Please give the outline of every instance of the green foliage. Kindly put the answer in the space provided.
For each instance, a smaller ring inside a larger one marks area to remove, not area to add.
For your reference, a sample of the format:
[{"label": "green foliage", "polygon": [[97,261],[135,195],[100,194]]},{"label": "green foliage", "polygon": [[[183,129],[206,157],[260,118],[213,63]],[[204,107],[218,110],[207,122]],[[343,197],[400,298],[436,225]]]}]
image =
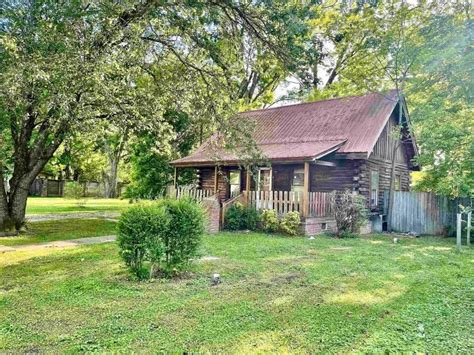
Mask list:
[{"label": "green foliage", "polygon": [[[148,277],[153,275],[155,269],[160,262],[165,251],[163,239],[169,228],[170,219],[165,207],[157,204],[151,204],[149,205],[140,205],[132,207],[123,213],[120,218],[118,225],[118,233],[117,240],[121,256],[130,270],[140,279]],[[145,270],[144,263],[146,261],[150,263],[149,270]]]},{"label": "green foliage", "polygon": [[164,246],[165,258],[162,269],[167,275],[171,275],[181,270],[186,267],[190,260],[196,257],[201,240],[205,230],[206,213],[200,204],[188,199],[166,199],[159,202],[159,206],[165,209],[169,217],[169,222],[167,231],[163,235],[162,241]]},{"label": "green foliage", "polygon": [[[193,126],[191,118],[188,114],[181,112],[168,111],[163,115],[167,122],[176,134],[176,138],[169,141],[167,146],[163,148],[163,142],[157,141],[156,136],[149,133],[141,133],[133,145],[130,159],[131,171],[131,182],[126,191],[126,196],[130,198],[156,198],[162,196],[167,186],[173,183],[174,168],[169,164],[171,160],[178,158],[187,154],[196,143],[199,137],[198,127]],[[180,169],[178,176],[178,185],[186,185],[195,182],[196,174],[194,169]]]},{"label": "green foliage", "polygon": [[441,2],[433,1],[413,3],[405,1],[378,1],[370,2],[337,2],[332,6],[320,5],[316,7],[317,17],[309,22],[314,32],[315,42],[320,44],[321,50],[313,67],[313,73],[335,73],[327,79],[319,77],[316,85],[307,97],[309,101],[395,88],[400,90],[407,99],[412,125],[409,130],[416,136],[420,154],[418,160],[423,170],[414,188],[421,191],[430,191],[451,196],[469,196],[474,194],[474,172],[472,168],[472,157],[474,150],[474,134],[472,130],[474,123],[474,72],[471,68],[474,59],[472,21],[469,16],[473,6],[468,2]]},{"label": "green foliage", "polygon": [[192,258],[196,256],[205,227],[205,213],[201,205],[190,200],[164,200],[151,204],[134,206],[122,214],[118,226],[118,242],[120,249],[120,254],[131,271],[139,278],[154,277],[159,272],[166,276],[170,276],[184,269]]},{"label": "green foliage", "polygon": [[350,190],[333,192],[330,197],[330,203],[336,222],[336,236],[341,237],[349,237],[353,234],[359,232],[360,227],[364,225],[367,221],[367,210],[365,197],[359,194],[351,192]]},{"label": "green foliage", "polygon": [[65,183],[64,188],[64,197],[68,199],[80,199],[84,198],[84,190],[83,185],[79,183],[74,181],[69,181]]},{"label": "green foliage", "polygon": [[229,207],[226,211],[225,220],[225,228],[229,230],[256,230],[258,224],[260,220],[260,216],[258,211],[252,207],[246,207],[239,203],[235,203]]},{"label": "green foliage", "polygon": [[260,215],[258,210],[252,207],[248,207],[244,209],[243,220],[244,226],[243,224],[244,229],[249,229],[247,230],[255,231],[257,228],[258,224],[260,220]]},{"label": "green foliage", "polygon": [[261,220],[261,224],[262,228],[264,231],[272,233],[278,231],[279,227],[279,222],[277,214],[275,210],[264,210],[261,214],[260,218]]},{"label": "green foliage", "polygon": [[87,202],[87,200],[85,197],[85,193],[83,184],[73,181],[69,181],[65,183],[64,188],[64,197],[67,199],[73,199],[76,201],[76,205],[81,208],[84,208]]},{"label": "green foliage", "polygon": [[295,211],[291,211],[284,215],[284,216],[280,222],[280,229],[282,232],[292,236],[295,236],[301,233],[300,227],[301,223],[301,218],[299,212]]},{"label": "green foliage", "polygon": [[243,204],[238,203],[234,203],[226,210],[225,219],[225,228],[229,230],[236,230],[245,229],[243,228],[242,227],[242,219],[244,208]]}]

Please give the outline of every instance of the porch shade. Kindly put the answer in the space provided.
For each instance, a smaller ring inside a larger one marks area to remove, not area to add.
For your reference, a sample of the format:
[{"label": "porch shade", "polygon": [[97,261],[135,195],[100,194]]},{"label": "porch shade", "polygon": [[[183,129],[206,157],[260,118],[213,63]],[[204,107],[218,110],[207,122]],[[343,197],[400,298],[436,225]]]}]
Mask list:
[{"label": "porch shade", "polygon": [[[259,144],[258,147],[266,158],[270,161],[301,161],[315,159],[319,158],[333,151],[342,145],[347,140],[343,139],[336,140],[315,141],[305,142],[295,142],[279,143]],[[235,164],[240,162],[238,154],[224,149],[217,149],[209,144],[204,144],[194,153],[186,157],[173,161],[172,164],[176,166],[198,166],[213,165],[218,161],[224,164]]]}]

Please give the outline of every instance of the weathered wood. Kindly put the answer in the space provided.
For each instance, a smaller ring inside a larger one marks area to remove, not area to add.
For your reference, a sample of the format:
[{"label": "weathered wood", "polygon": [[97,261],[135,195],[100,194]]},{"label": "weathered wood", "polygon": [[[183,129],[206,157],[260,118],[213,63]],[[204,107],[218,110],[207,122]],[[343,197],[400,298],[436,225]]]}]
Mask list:
[{"label": "weathered wood", "polygon": [[214,192],[217,193],[218,189],[218,168],[219,167],[215,166],[214,173]]},{"label": "weathered wood", "polygon": [[460,252],[461,250],[461,241],[462,223],[462,214],[460,213],[457,214],[456,235],[456,243],[457,251]]},{"label": "weathered wood", "polygon": [[441,235],[446,234],[449,229],[454,230],[457,226],[457,218],[456,214],[459,209],[459,204],[468,205],[473,202],[469,199],[456,199],[450,200],[448,197],[426,192],[414,192],[394,191],[393,211],[391,219],[393,230],[399,232],[414,232],[418,234],[435,235]]},{"label": "weathered wood", "polygon": [[470,239],[471,227],[471,223],[472,211],[469,211],[467,215],[467,246],[470,246]]},{"label": "weathered wood", "polygon": [[334,162],[327,161],[315,160],[314,163],[316,165],[332,167],[336,167],[338,165]]},{"label": "weathered wood", "polygon": [[309,207],[308,203],[308,199],[310,180],[310,167],[309,162],[305,162],[304,165],[304,171],[303,192],[303,204],[302,213],[303,217],[307,217],[308,215],[308,207]]},{"label": "weathered wood", "polygon": [[250,196],[250,190],[251,186],[250,175],[250,171],[251,170],[247,169],[246,174],[246,187],[245,185],[246,191],[246,195],[247,203]]}]

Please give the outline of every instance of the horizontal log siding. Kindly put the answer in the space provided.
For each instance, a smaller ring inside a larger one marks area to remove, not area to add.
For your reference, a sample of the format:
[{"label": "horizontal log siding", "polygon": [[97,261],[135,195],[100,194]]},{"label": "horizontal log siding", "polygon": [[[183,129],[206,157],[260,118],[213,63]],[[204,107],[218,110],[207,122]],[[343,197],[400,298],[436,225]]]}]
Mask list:
[{"label": "horizontal log siding", "polygon": [[215,168],[212,167],[208,168],[200,168],[198,173],[199,177],[199,186],[200,188],[205,190],[210,189],[214,190],[214,169]]},{"label": "horizontal log siding", "polygon": [[310,176],[310,191],[318,191],[327,192],[335,190],[341,190],[348,189],[352,191],[357,187],[354,176],[357,176],[359,167],[362,161],[356,160],[334,160],[333,162],[337,164],[334,167],[318,165],[311,165]]},{"label": "horizontal log siding", "polygon": [[276,165],[272,166],[272,182],[273,186],[272,189],[276,191],[291,191],[291,185],[293,177],[293,173],[294,169],[301,169],[305,166],[302,164],[298,165]]},{"label": "horizontal log siding", "polygon": [[[357,189],[367,200],[369,204],[370,177],[371,171],[376,169],[379,173],[379,183],[378,208],[373,211],[379,212],[383,212],[384,196],[384,190],[389,190],[390,186],[391,170],[391,162],[375,158],[371,158],[361,164],[359,171]],[[402,164],[397,164],[396,169],[396,175],[400,175],[401,181],[401,191],[409,191],[410,187],[410,172],[407,165]]]},{"label": "horizontal log siding", "polygon": [[[230,197],[229,172],[230,170],[239,169],[236,167],[229,167],[225,166],[219,168],[218,175],[218,192],[219,201],[224,201]],[[202,189],[210,189],[214,190],[215,176],[214,177],[215,172],[214,167],[199,168],[199,187]],[[241,171],[241,192],[245,187],[245,183],[246,175],[245,171]]]}]

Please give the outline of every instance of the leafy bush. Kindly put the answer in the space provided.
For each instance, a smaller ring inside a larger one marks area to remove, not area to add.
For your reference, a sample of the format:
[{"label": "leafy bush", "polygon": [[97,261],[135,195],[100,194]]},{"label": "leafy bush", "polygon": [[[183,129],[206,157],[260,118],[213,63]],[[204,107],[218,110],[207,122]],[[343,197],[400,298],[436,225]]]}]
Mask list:
[{"label": "leafy bush", "polygon": [[183,269],[196,254],[205,228],[205,213],[201,205],[190,200],[164,200],[151,204],[134,206],[122,214],[118,226],[118,242],[120,249],[120,254],[131,271],[139,278],[153,277],[159,271],[167,276]]},{"label": "leafy bush", "polygon": [[[153,276],[154,270],[158,268],[165,251],[163,240],[164,235],[168,232],[170,221],[169,215],[164,207],[153,203],[153,205],[140,205],[132,207],[123,213],[118,223],[118,237],[117,239],[120,250],[120,254],[128,267],[137,277],[141,279],[149,276]],[[146,261],[150,262],[150,267],[148,273],[142,264]]]},{"label": "leafy bush", "polygon": [[277,231],[279,228],[279,222],[277,214],[275,210],[264,210],[261,215],[261,222],[262,228],[264,231],[272,233]]},{"label": "leafy bush", "polygon": [[166,199],[159,202],[159,205],[165,208],[169,216],[169,227],[167,231],[163,236],[163,241],[165,248],[165,262],[162,270],[169,275],[177,271],[182,270],[197,253],[205,227],[206,215],[204,210],[200,204],[188,199],[175,200],[173,199]]},{"label": "leafy bush", "polygon": [[226,210],[225,217],[225,228],[229,230],[240,230],[243,223],[242,224],[242,219],[244,212],[244,207],[241,203],[236,203],[232,205]]},{"label": "leafy bush", "polygon": [[76,199],[80,199],[84,197],[84,193],[83,186],[77,182],[75,181],[69,181],[65,183],[64,190],[64,196],[65,198]]},{"label": "leafy bush", "polygon": [[247,229],[252,230],[257,230],[257,225],[260,219],[258,211],[254,208],[250,207],[246,207],[239,203],[235,203],[229,207],[226,211],[225,218],[225,228],[229,230],[243,230]]},{"label": "leafy bush", "polygon": [[360,228],[367,220],[367,212],[365,198],[361,195],[353,193],[349,190],[346,190],[342,192],[333,192],[330,197],[330,201],[331,207],[334,212],[336,223],[336,236],[341,237],[349,237],[359,232]]},{"label": "leafy bush", "polygon": [[78,182],[74,181],[69,181],[65,183],[64,188],[64,197],[68,199],[74,199],[76,200],[76,204],[80,207],[84,207],[85,206],[87,201],[84,195],[84,190],[83,185]]},{"label": "leafy bush", "polygon": [[251,207],[246,207],[248,208],[244,208],[244,212],[242,218],[243,223],[242,228],[242,229],[246,229],[251,230],[253,231],[257,229],[257,226],[260,220],[260,216],[258,211],[255,208]]},{"label": "leafy bush", "polygon": [[288,212],[282,219],[280,223],[280,230],[285,233],[292,236],[297,235],[300,233],[300,228],[301,220],[299,212],[295,211],[291,211],[293,212]]}]

